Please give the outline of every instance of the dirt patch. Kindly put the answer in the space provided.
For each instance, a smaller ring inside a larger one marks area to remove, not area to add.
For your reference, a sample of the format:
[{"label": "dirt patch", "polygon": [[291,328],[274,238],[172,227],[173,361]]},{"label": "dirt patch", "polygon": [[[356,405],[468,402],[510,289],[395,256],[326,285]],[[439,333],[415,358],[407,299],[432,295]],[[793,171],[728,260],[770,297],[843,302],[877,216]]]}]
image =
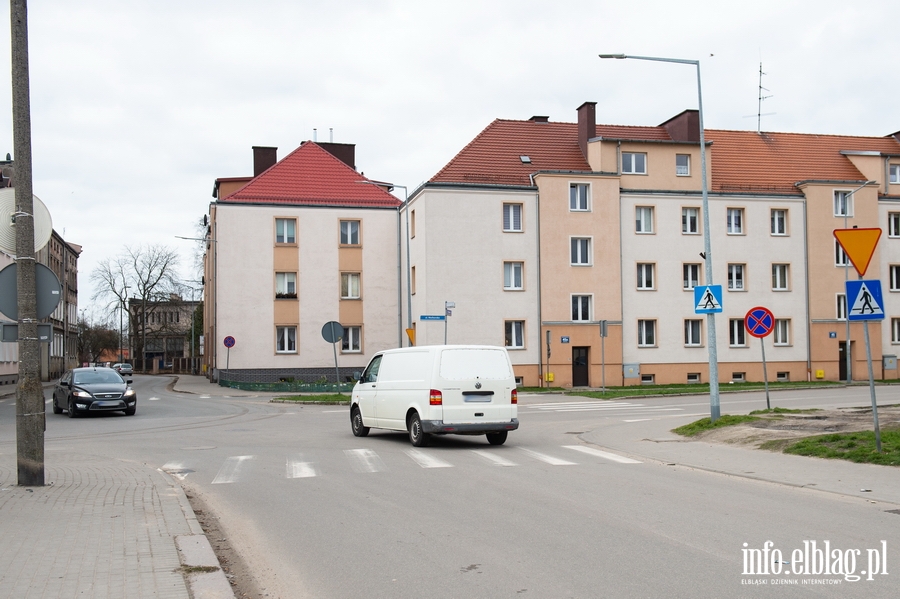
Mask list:
[{"label": "dirt patch", "polygon": [[[785,446],[792,441],[811,436],[833,433],[873,430],[874,424],[871,408],[842,408],[833,410],[821,410],[799,413],[777,414],[760,414],[758,420],[712,430],[698,434],[690,439],[759,447],[763,442],[783,440]],[[879,427],[882,429],[900,428],[900,405],[878,407]]]}]

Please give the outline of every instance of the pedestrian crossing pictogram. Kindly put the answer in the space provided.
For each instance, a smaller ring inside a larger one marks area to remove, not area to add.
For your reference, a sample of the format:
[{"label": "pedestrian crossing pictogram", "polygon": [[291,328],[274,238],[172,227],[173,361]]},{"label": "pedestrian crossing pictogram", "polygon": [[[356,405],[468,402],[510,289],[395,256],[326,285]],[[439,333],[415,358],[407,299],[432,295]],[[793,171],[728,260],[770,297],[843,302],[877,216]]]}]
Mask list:
[{"label": "pedestrian crossing pictogram", "polygon": [[708,285],[706,286],[698,286],[694,288],[694,293],[695,313],[700,314],[718,313],[723,311],[722,304],[722,285]]},{"label": "pedestrian crossing pictogram", "polygon": [[877,280],[846,281],[846,290],[849,308],[848,315],[848,320],[884,320],[884,312],[882,306],[881,282]]}]

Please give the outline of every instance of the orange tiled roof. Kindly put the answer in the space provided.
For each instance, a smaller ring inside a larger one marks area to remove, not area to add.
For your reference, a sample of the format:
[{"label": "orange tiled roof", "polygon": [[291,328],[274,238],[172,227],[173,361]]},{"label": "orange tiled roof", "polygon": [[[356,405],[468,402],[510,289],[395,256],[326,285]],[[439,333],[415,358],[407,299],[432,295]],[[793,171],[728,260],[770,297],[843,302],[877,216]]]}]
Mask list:
[{"label": "orange tiled roof", "polygon": [[274,165],[253,179],[246,185],[219,201],[223,202],[333,206],[376,207],[395,207],[400,205],[401,201],[377,185],[369,184],[370,180],[353,169],[314,142],[304,142],[303,144]]}]

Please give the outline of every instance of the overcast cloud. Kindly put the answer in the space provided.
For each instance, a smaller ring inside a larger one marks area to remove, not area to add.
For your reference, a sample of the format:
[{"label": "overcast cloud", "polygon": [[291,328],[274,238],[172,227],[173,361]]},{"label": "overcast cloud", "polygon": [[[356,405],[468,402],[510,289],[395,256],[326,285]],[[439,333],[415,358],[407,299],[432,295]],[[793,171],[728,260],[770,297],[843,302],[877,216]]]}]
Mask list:
[{"label": "overcast cloud", "polygon": [[[475,0],[435,3],[422,0],[348,0],[337,2],[301,0],[197,1],[46,0],[29,2],[29,26],[34,190],[51,211],[55,230],[85,249],[79,262],[80,303],[85,307],[94,291],[88,277],[99,261],[120,252],[126,244],[159,243],[181,250],[188,279],[193,244],[174,237],[195,235],[194,223],[207,212],[215,178],[252,175],[252,145],[277,146],[279,159],[318,132],[319,139],[357,144],[357,167],[370,177],[414,188],[432,176],[494,118],[526,119],[536,114],[574,123],[576,108],[585,101],[596,101],[598,123],[656,125],[697,103],[695,70],[688,66],[598,59],[599,52],[701,59],[705,127],[756,130],[760,61],[766,74],[763,130],[881,136],[900,130],[900,88],[895,1],[731,1]],[[0,61],[7,66],[0,80],[0,155],[13,151],[8,16],[0,27]]]}]

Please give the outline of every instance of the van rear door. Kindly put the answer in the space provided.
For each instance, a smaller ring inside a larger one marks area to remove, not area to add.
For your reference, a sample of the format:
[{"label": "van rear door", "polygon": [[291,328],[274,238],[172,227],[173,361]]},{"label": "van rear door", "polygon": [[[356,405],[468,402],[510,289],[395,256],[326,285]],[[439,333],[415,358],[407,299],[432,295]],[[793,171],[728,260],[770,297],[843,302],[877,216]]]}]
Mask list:
[{"label": "van rear door", "polygon": [[443,424],[467,424],[508,422],[517,416],[516,406],[511,403],[511,393],[515,386],[515,381],[508,355],[505,349],[497,347],[449,347],[441,351],[438,374],[443,401]]}]

